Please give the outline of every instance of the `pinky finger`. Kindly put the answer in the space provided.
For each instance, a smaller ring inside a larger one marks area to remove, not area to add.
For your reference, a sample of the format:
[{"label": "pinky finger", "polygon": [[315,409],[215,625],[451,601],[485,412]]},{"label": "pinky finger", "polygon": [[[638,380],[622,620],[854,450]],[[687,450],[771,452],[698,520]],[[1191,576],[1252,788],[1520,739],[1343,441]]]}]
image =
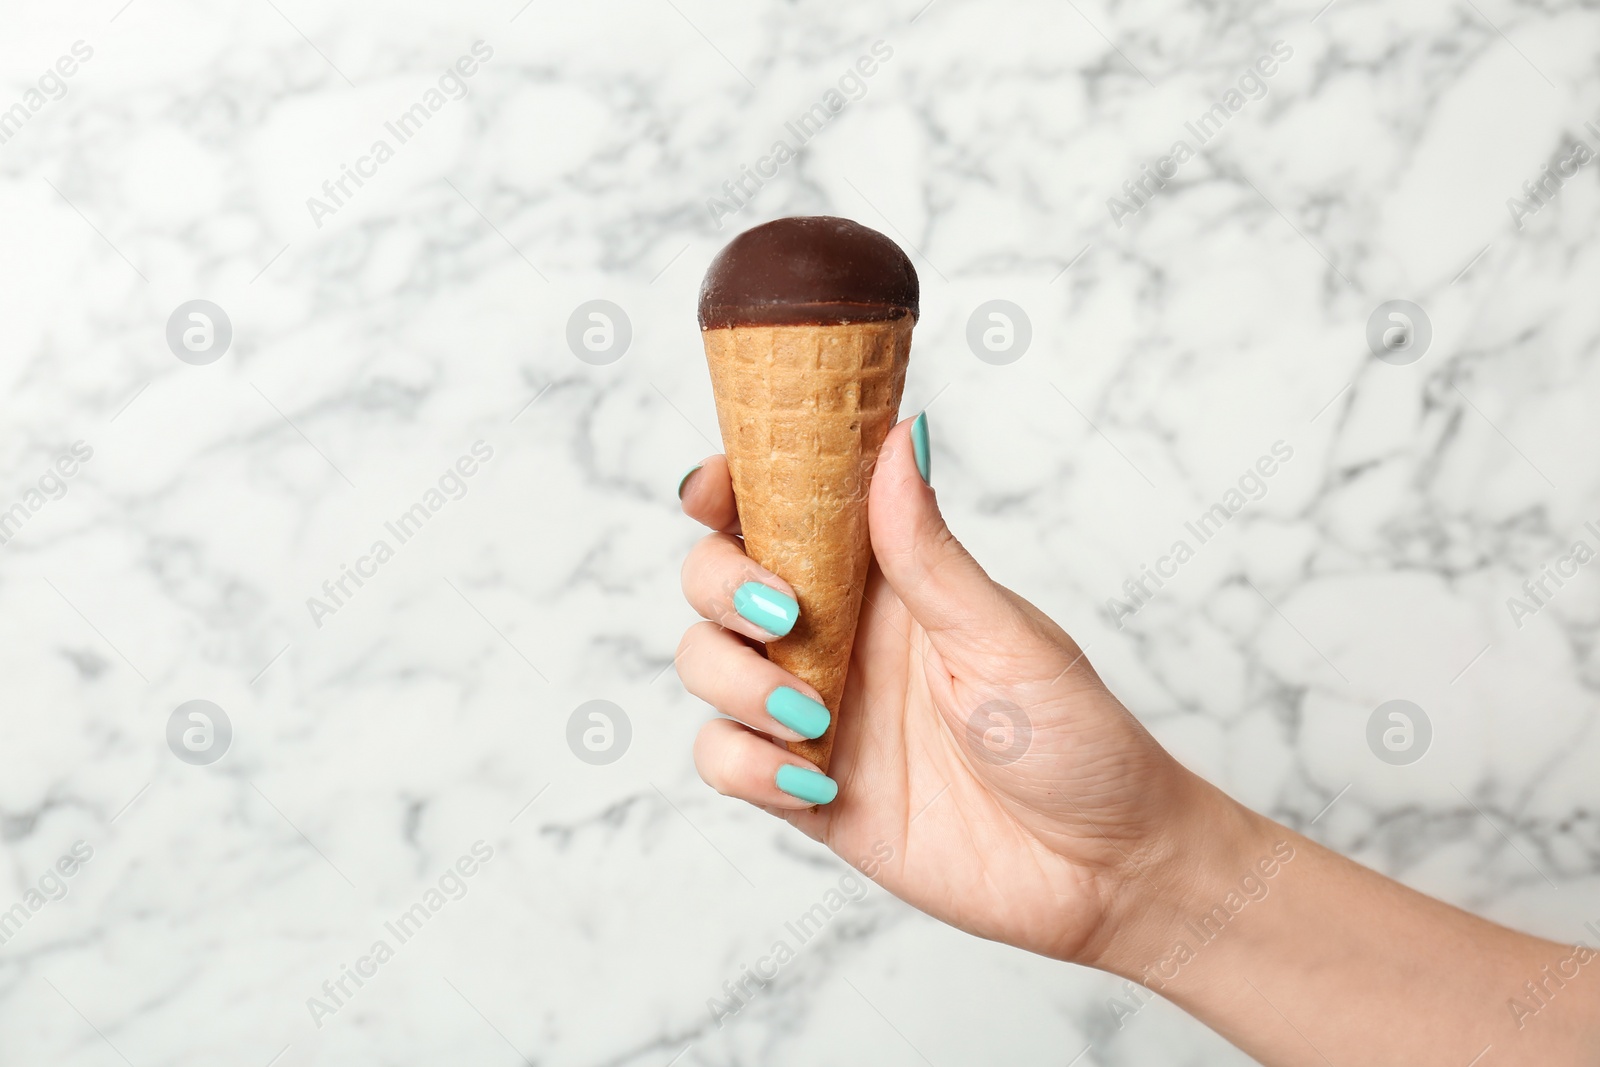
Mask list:
[{"label": "pinky finger", "polygon": [[716,718],[707,722],[698,733],[694,748],[694,759],[697,770],[708,785],[724,795],[736,797],[762,808],[796,811],[831,802],[839,790],[832,779],[818,772],[811,764],[769,739],[730,719]]}]

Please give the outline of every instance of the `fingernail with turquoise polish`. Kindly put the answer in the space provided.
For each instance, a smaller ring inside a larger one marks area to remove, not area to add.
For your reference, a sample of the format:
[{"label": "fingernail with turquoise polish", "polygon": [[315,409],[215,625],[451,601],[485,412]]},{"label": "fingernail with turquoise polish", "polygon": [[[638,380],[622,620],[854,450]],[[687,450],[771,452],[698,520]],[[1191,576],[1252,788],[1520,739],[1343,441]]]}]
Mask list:
[{"label": "fingernail with turquoise polish", "polygon": [[916,467],[925,482],[931,484],[931,460],[928,425],[926,411],[915,417],[910,433]]},{"label": "fingernail with turquoise polish", "polygon": [[787,686],[779,686],[766,698],[765,707],[768,713],[773,719],[807,739],[814,739],[824,735],[830,723],[830,714],[824,705]]},{"label": "fingernail with turquoise polish", "polygon": [[837,783],[832,779],[816,771],[795,766],[791,764],[784,764],[777,771],[775,780],[777,787],[785,793],[812,804],[828,804],[836,798],[838,791]]},{"label": "fingernail with turquoise polish", "polygon": [[683,474],[678,484],[678,495],[681,501],[683,494],[684,488],[689,478],[696,472],[702,468],[703,464],[696,464]]},{"label": "fingernail with turquoise polish", "polygon": [[797,622],[799,612],[797,601],[775,589],[753,581],[745,583],[736,590],[733,597],[733,605],[740,616],[778,637],[786,636]]}]

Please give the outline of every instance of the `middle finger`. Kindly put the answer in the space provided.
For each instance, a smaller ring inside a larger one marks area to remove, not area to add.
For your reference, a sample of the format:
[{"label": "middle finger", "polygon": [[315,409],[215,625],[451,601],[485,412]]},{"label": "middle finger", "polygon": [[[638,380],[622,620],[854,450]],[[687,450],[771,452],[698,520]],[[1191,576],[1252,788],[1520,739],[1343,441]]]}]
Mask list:
[{"label": "middle finger", "polygon": [[814,689],[764,657],[732,633],[710,622],[701,622],[690,628],[684,635],[675,658],[678,674],[686,690],[729,716],[753,728],[786,741],[814,739],[826,732],[831,716]]}]

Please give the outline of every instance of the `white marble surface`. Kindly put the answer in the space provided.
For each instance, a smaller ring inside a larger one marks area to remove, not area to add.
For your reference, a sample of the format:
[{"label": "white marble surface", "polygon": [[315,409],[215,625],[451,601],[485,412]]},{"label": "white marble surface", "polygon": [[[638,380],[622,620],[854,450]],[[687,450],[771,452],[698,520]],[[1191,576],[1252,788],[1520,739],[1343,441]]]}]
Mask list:
[{"label": "white marble surface", "polygon": [[[0,36],[1,109],[82,40],[94,53],[0,148],[1,509],[16,503],[74,441],[93,454],[1,549],[0,910],[22,901],[27,920],[0,948],[0,1063],[61,1065],[300,1064],[1233,1064],[1246,1058],[1164,1003],[1113,1023],[1117,980],[962,936],[873,891],[847,905],[745,1009],[718,1027],[706,1004],[833,886],[844,867],[778,822],[711,793],[692,773],[688,745],[707,709],[681,691],[669,659],[690,614],[678,595],[678,560],[699,532],[676,512],[675,481],[717,432],[692,302],[708,257],[738,228],[786,213],[848,214],[913,247],[925,293],[905,411],[930,404],[936,485],[953,528],[995,573],[1069,626],[1129,706],[1183,759],[1248,802],[1423,890],[1561,940],[1600,917],[1596,576],[1585,568],[1531,618],[1514,620],[1506,601],[1600,520],[1597,169],[1588,165],[1519,230],[1505,202],[1600,118],[1594,13],[1575,3],[1128,4],[1020,2],[718,4],[705,0],[347,4],[99,0],[7,7]],[[1120,630],[1106,604],[1278,440],[1294,458]],[[891,50],[863,91],[719,228],[706,204],[880,40]],[[1106,205],[1279,40],[1293,53],[1150,203],[1116,227]],[[305,605],[480,440],[493,457],[320,628]],[[305,205],[481,39],[493,57],[319,227]],[[493,857],[320,1028],[306,1006],[479,841]],[[1391,298],[1425,307],[1434,339],[1407,367],[1375,361],[1363,340],[1369,312]],[[1366,747],[1367,716],[1391,698],[1425,708],[1435,736],[1420,762],[1390,767]],[[580,363],[563,336],[572,309],[600,297],[626,309],[634,340],[614,365]],[[167,350],[167,316],[196,297],[226,309],[235,337],[217,362],[192,367]],[[978,361],[964,339],[971,310],[998,297],[1027,310],[1034,341],[1010,366]],[[632,745],[610,766],[580,763],[564,742],[568,714],[591,698],[626,709]],[[168,716],[191,698],[225,708],[234,738],[221,761],[192,767],[167,749]],[[93,854],[37,912],[26,893],[78,841]]]}]

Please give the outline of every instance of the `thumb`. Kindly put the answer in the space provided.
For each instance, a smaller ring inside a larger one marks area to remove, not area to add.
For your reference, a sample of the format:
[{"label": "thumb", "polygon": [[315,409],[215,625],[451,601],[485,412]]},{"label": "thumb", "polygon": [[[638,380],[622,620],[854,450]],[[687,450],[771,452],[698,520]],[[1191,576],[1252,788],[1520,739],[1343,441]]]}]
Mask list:
[{"label": "thumb", "polygon": [[869,492],[868,517],[872,547],[884,577],[917,622],[937,640],[940,634],[956,635],[988,629],[1015,616],[1015,606],[947,528],[926,475],[931,463],[926,412],[893,427],[880,451]]}]

